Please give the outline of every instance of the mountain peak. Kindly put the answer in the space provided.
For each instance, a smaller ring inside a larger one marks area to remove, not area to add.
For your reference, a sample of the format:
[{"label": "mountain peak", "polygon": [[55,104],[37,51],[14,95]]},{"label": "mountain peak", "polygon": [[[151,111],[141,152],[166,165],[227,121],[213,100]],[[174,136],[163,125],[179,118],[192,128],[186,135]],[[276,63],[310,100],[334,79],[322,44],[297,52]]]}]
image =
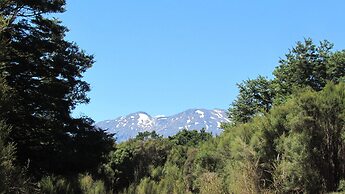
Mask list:
[{"label": "mountain peak", "polygon": [[199,130],[205,128],[207,132],[210,132],[217,135],[223,130],[220,127],[221,123],[230,121],[227,117],[226,111],[221,109],[216,109],[210,110],[199,108],[198,109],[194,108],[195,109],[189,109],[183,112],[170,116],[158,115],[153,117],[147,113],[142,111],[132,113],[126,116],[119,117],[114,120],[107,120],[99,122],[95,125],[112,133],[116,133],[116,137],[119,142],[127,140],[136,136],[139,132],[150,131],[155,131],[159,134],[165,136],[165,137],[173,135],[177,133],[182,129],[193,130]]}]

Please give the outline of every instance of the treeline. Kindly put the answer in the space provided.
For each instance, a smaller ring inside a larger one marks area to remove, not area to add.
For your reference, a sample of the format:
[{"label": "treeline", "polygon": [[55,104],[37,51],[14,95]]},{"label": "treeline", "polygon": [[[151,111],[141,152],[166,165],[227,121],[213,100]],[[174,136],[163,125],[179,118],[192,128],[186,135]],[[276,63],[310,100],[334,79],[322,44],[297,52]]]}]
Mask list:
[{"label": "treeline", "polygon": [[164,138],[153,132],[140,133],[137,137],[121,144],[116,144],[111,134],[94,127],[92,119],[85,117],[75,118],[70,115],[77,104],[89,102],[86,94],[90,89],[89,85],[82,80],[83,73],[94,64],[93,57],[80,50],[76,44],[65,40],[67,28],[49,14],[64,12],[65,0],[1,0],[0,6],[0,193],[160,193],[213,193],[310,193],[345,192],[345,51],[334,51],[331,43],[323,41],[317,46],[310,38],[296,44],[280,62],[273,74],[273,80],[262,76],[239,83],[239,95],[229,108],[229,117],[232,122],[223,125],[224,132],[216,138],[202,129],[201,132],[184,130],[169,138]]},{"label": "treeline", "polygon": [[[182,141],[178,141],[174,138],[157,140],[153,139],[131,141],[118,145],[117,149],[112,155],[115,162],[124,157],[118,155],[123,146],[128,147],[141,145],[143,150],[150,149],[152,144],[166,141],[164,150],[155,150],[149,153],[157,153],[167,159],[151,160],[145,160],[146,151],[140,151],[144,154],[135,164],[143,167],[137,167],[132,175],[136,175],[144,169],[145,173],[140,176],[130,178],[131,181],[119,184],[116,190],[120,193],[202,193],[206,194],[229,193],[312,193],[345,192],[345,51],[332,51],[333,45],[325,40],[318,45],[315,45],[311,39],[307,39],[302,42],[298,42],[280,62],[274,72],[274,78],[270,79],[260,76],[255,79],[246,80],[239,85],[239,95],[229,109],[230,124],[223,124],[224,132],[218,137],[200,138],[197,142],[192,138],[187,138]],[[189,131],[181,131],[176,137],[190,137]],[[112,162],[113,169],[122,169],[117,164]],[[164,148],[157,144],[154,148]],[[125,156],[131,155],[126,152]],[[173,142],[184,142],[178,144]]]}]

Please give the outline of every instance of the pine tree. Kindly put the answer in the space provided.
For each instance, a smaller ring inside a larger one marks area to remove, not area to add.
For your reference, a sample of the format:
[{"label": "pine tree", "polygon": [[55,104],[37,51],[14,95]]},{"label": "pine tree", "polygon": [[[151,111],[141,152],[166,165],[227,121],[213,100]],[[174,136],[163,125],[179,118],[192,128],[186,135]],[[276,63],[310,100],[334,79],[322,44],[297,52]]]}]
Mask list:
[{"label": "pine tree", "polygon": [[16,96],[14,107],[6,113],[5,117],[13,129],[10,134],[11,138],[17,145],[18,160],[23,164],[29,162],[31,171],[38,175],[44,172],[66,174],[95,169],[105,154],[111,147],[112,141],[110,136],[103,131],[94,127],[91,118],[71,118],[71,112],[77,104],[90,102],[86,94],[90,89],[89,84],[82,80],[84,72],[91,67],[94,61],[92,56],[79,49],[77,45],[64,39],[67,28],[61,25],[60,21],[47,15],[53,13],[60,13],[64,11],[65,0],[5,0],[0,3],[0,14],[7,22],[7,26],[0,32],[1,42],[5,43],[1,50],[0,60],[1,66],[1,72],[8,84],[15,92]]}]

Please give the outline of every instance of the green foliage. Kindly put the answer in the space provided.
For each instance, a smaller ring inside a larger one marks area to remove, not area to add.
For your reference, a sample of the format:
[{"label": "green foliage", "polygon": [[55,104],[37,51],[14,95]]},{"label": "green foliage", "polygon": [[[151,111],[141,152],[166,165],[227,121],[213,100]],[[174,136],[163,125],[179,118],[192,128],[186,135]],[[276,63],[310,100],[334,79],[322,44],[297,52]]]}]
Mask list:
[{"label": "green foliage", "polygon": [[0,193],[22,193],[29,192],[33,190],[30,180],[26,175],[26,168],[23,168],[16,165],[16,147],[14,143],[10,141],[9,137],[12,127],[7,124],[4,120],[4,115],[11,108],[12,104],[12,91],[7,85],[5,81],[0,77],[0,130],[0,183]]},{"label": "green foliage", "polygon": [[143,194],[152,193],[156,193],[156,192],[153,185],[154,185],[154,181],[153,183],[149,178],[144,178],[140,183],[137,188],[136,191],[137,194]]},{"label": "green foliage", "polygon": [[26,175],[26,169],[20,167],[15,164],[15,157],[16,151],[14,143],[7,143],[8,135],[11,129],[5,122],[0,120],[0,178],[1,176],[0,183],[0,193],[28,193],[33,191],[33,187],[31,181]]},{"label": "green foliage", "polygon": [[283,105],[274,107],[268,114],[262,116],[258,116],[248,123],[234,126],[230,129],[226,130],[225,138],[232,142],[229,144],[233,159],[233,165],[230,166],[229,172],[235,174],[242,174],[243,179],[237,178],[230,182],[230,188],[240,190],[248,190],[238,186],[244,181],[249,183],[245,185],[255,185],[255,190],[249,189],[251,193],[261,191],[269,188],[273,188],[279,192],[303,192],[312,193],[336,190],[340,180],[345,175],[341,173],[344,168],[344,158],[343,154],[344,142],[342,136],[344,134],[345,90],[345,84],[341,83],[337,84],[329,83],[322,91],[318,92],[306,90],[297,94]]},{"label": "green foliage", "polygon": [[67,178],[59,176],[47,176],[42,178],[38,184],[39,189],[40,193],[59,194],[73,194],[77,193],[84,194],[104,194],[108,193],[103,182],[99,180],[95,181],[91,176],[87,174],[85,175],[80,174],[78,177],[71,177]]},{"label": "green foliage", "polygon": [[221,194],[225,193],[222,186],[222,181],[218,176],[216,173],[209,172],[205,172],[200,176],[198,180],[198,184],[200,185],[200,194],[211,194],[209,193],[216,194]]},{"label": "green foliage", "polygon": [[339,185],[337,191],[340,192],[345,192],[345,181],[343,178],[341,181],[340,179]]},{"label": "green foliage", "polygon": [[342,81],[345,81],[345,72],[344,68],[345,60],[345,51],[343,50],[341,51],[337,51],[332,54],[328,60],[327,69],[327,79],[335,83],[338,83]]},{"label": "green foliage", "polygon": [[[213,137],[203,129],[199,132],[195,130],[183,130],[171,137],[164,138],[153,131],[140,133],[133,139],[115,146],[112,136],[95,127],[92,120],[86,117],[78,118],[71,117],[72,110],[80,103],[89,103],[89,98],[85,95],[91,88],[83,79],[83,73],[94,63],[93,56],[87,54],[75,44],[65,40],[66,27],[62,26],[60,21],[47,14],[64,12],[65,0],[38,1],[2,0],[0,4],[0,182],[0,193],[136,193],[140,194],[225,193],[323,193],[331,191],[344,192],[345,166],[345,51],[332,51],[334,45],[325,40],[316,46],[310,38],[298,43],[279,63],[272,80],[260,76],[255,79],[250,79],[238,84],[239,95],[228,110],[232,123],[224,125],[224,133],[217,137]],[[32,179],[26,175],[27,164]],[[30,180],[40,180],[36,185],[32,184]]]},{"label": "green foliage", "polygon": [[[276,77],[275,81],[279,84],[279,89],[284,93],[290,93],[294,85],[301,86],[308,86],[312,88],[317,91],[319,91],[325,86],[327,81],[330,76],[326,74],[331,72],[329,72],[329,66],[330,58],[333,54],[331,51],[334,45],[327,41],[320,42],[319,46],[315,45],[311,39],[305,39],[304,42],[297,42],[297,45],[286,54],[286,59],[280,60],[280,64],[274,72],[275,77]],[[338,64],[335,66],[342,65],[343,64]]]},{"label": "green foliage", "polygon": [[88,175],[80,175],[79,178],[79,182],[80,188],[83,194],[107,194],[105,186],[103,182],[99,180],[95,182],[91,176],[87,174]]},{"label": "green foliage", "polygon": [[206,132],[205,129],[201,129],[199,133],[197,130],[190,130],[184,129],[180,131],[175,135],[171,137],[169,137],[170,141],[172,141],[175,145],[192,146],[196,146],[200,143],[206,141],[212,137],[212,135],[211,134]]},{"label": "green foliage", "polygon": [[154,139],[147,139],[138,138],[122,143],[116,146],[115,151],[112,152],[109,157],[109,161],[103,165],[102,170],[105,175],[106,175],[107,183],[110,187],[119,190],[121,190],[128,186],[133,182],[135,183],[139,182],[142,177],[148,176],[152,169],[156,167],[163,166],[166,161],[169,152],[171,148],[171,143],[166,140],[162,138]]},{"label": "green foliage", "polygon": [[256,114],[249,122],[225,125],[224,133],[217,137],[212,137],[202,132],[184,130],[174,136],[167,138],[139,138],[117,145],[114,152],[110,156],[110,161],[106,165],[111,173],[107,174],[113,182],[113,190],[125,193],[323,193],[336,190],[342,186],[340,180],[344,179],[345,159],[344,155],[345,141],[345,83],[341,82],[337,84],[330,82],[320,92],[309,88],[300,89],[283,104],[275,105],[265,114]]},{"label": "green foliage", "polygon": [[322,177],[317,169],[316,171],[314,164],[313,166],[312,157],[310,151],[304,141],[310,141],[309,137],[302,135],[293,135],[295,136],[290,136],[283,139],[283,144],[281,149],[283,149],[283,157],[281,161],[277,161],[275,172],[274,180],[275,186],[279,191],[284,192],[303,192],[307,191],[310,193],[314,193],[325,190],[323,183]]},{"label": "green foliage", "polygon": [[[194,166],[196,167],[196,171],[200,173],[207,172],[217,172],[218,169],[222,169],[223,165],[223,162],[222,157],[218,152],[214,144],[210,142],[205,142],[205,143],[201,145],[196,154],[195,157],[191,157],[194,159]],[[190,157],[187,158],[190,159]]]},{"label": "green foliage", "polygon": [[169,163],[167,163],[164,167],[164,175],[162,179],[159,183],[159,188],[162,193],[173,193],[175,194],[184,193],[185,189],[185,187],[182,178],[182,173],[179,167],[176,165]]},{"label": "green foliage", "polygon": [[76,192],[77,191],[73,190],[73,187],[70,182],[65,179],[65,178],[53,176],[47,176],[49,177],[44,177],[39,183],[39,187],[41,192],[43,193],[56,194],[71,194]]},{"label": "green foliage", "polygon": [[64,12],[65,0],[41,1],[31,1],[5,0],[0,3],[1,28],[0,35],[0,73],[12,89],[16,99],[10,108],[1,111],[2,116],[13,129],[9,135],[16,145],[18,162],[23,166],[30,160],[29,171],[38,178],[46,173],[51,173],[68,175],[86,171],[95,172],[99,164],[104,160],[104,156],[110,151],[113,141],[111,136],[93,126],[93,121],[88,118],[71,118],[71,112],[77,104],[89,102],[86,94],[90,89],[89,85],[83,80],[83,73],[93,65],[93,57],[80,50],[77,45],[64,39],[67,28],[61,25],[61,22],[49,15],[58,12]]},{"label": "green foliage", "polygon": [[142,140],[155,139],[162,138],[162,136],[160,136],[160,135],[155,132],[157,131],[148,132],[150,131],[145,131],[143,132],[139,132],[137,136],[136,135],[135,140],[140,140],[144,141]]},{"label": "green foliage", "polygon": [[259,163],[260,156],[256,149],[256,146],[260,146],[260,144],[257,140],[256,134],[259,130],[259,126],[260,126],[262,122],[259,118],[255,118],[252,122],[235,126],[231,129],[226,132],[222,138],[230,142],[227,146],[231,153],[231,157],[226,159],[226,164],[224,167],[225,175],[225,179],[227,182],[227,188],[228,192],[232,193],[260,193],[262,190],[260,183],[260,178],[264,179],[262,176],[262,171],[259,167],[260,161]]},{"label": "green foliage", "polygon": [[338,83],[344,81],[345,73],[344,65],[345,59],[345,51],[332,51],[333,47],[333,44],[327,41],[320,42],[320,45],[315,45],[311,39],[305,39],[304,42],[297,42],[296,46],[289,51],[285,58],[280,60],[278,65],[273,73],[275,79],[269,80],[261,76],[255,79],[250,79],[239,84],[239,94],[236,100],[234,101],[229,109],[229,116],[233,123],[242,123],[250,121],[255,115],[263,114],[269,111],[273,104],[279,104],[284,103],[291,94],[296,93],[301,89],[308,87],[316,91],[322,90],[329,80],[335,83]]},{"label": "green foliage", "polygon": [[[105,158],[113,144],[112,137],[101,130],[94,127],[91,118],[71,118],[71,112],[77,104],[89,102],[86,93],[89,89],[89,85],[82,80],[82,74],[93,64],[93,57],[84,53],[75,44],[64,39],[67,28],[61,25],[61,22],[54,18],[50,14],[64,11],[65,0],[39,1],[1,0],[0,5],[0,138],[0,193],[29,193],[38,192],[34,187],[39,187],[43,193],[75,193],[75,182],[61,176],[49,176],[43,179],[36,185],[31,183],[31,180],[38,180],[44,175],[52,173],[72,176],[79,172],[88,171],[95,174],[98,166]],[[101,193],[104,184],[96,181],[89,190]],[[27,175],[27,169],[33,177],[29,179]]]},{"label": "green foliage", "polygon": [[[113,190],[125,193],[185,193],[196,189],[195,184],[196,177],[194,172],[196,164],[195,165],[197,149],[193,148],[209,140],[213,137],[203,129],[199,132],[195,130],[191,131],[184,130],[174,136],[167,138],[163,138],[152,133],[141,133],[136,138],[120,144],[116,146],[114,151],[109,155],[109,162],[102,167],[102,172],[106,175],[107,183]],[[211,166],[217,164],[209,162],[206,156],[200,155],[199,160],[200,164]]]},{"label": "green foliage", "polygon": [[236,100],[234,101],[229,109],[229,116],[232,122],[236,123],[241,122],[239,123],[247,122],[254,116],[258,114],[268,112],[272,106],[275,93],[274,88],[273,90],[271,81],[261,76],[257,77],[259,78],[254,79],[250,79],[238,84],[239,94]]}]

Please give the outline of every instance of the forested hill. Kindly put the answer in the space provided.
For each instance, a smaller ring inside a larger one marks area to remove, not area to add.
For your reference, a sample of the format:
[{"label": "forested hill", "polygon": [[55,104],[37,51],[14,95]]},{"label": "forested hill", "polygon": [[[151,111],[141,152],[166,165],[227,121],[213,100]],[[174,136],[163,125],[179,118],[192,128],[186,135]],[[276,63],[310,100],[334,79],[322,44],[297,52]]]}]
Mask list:
[{"label": "forested hill", "polygon": [[65,39],[65,35],[68,30],[53,14],[65,12],[65,0],[1,0],[0,5],[0,193],[85,193],[123,193],[153,194],[190,193],[202,194],[263,193],[316,193],[345,192],[345,50],[335,50],[332,43],[325,41],[314,43],[310,38],[297,42],[279,61],[271,79],[261,76],[238,83],[239,93],[228,109],[230,123],[222,125],[223,131],[219,136],[214,137],[204,129],[199,131],[191,130],[182,130],[168,138],[154,132],[141,132],[133,139],[120,143],[115,141],[112,135],[97,127],[90,117],[72,117],[72,112],[78,104],[88,103],[90,99],[86,95],[91,86],[83,80],[83,75],[94,63],[93,56],[87,54],[74,43]]}]

